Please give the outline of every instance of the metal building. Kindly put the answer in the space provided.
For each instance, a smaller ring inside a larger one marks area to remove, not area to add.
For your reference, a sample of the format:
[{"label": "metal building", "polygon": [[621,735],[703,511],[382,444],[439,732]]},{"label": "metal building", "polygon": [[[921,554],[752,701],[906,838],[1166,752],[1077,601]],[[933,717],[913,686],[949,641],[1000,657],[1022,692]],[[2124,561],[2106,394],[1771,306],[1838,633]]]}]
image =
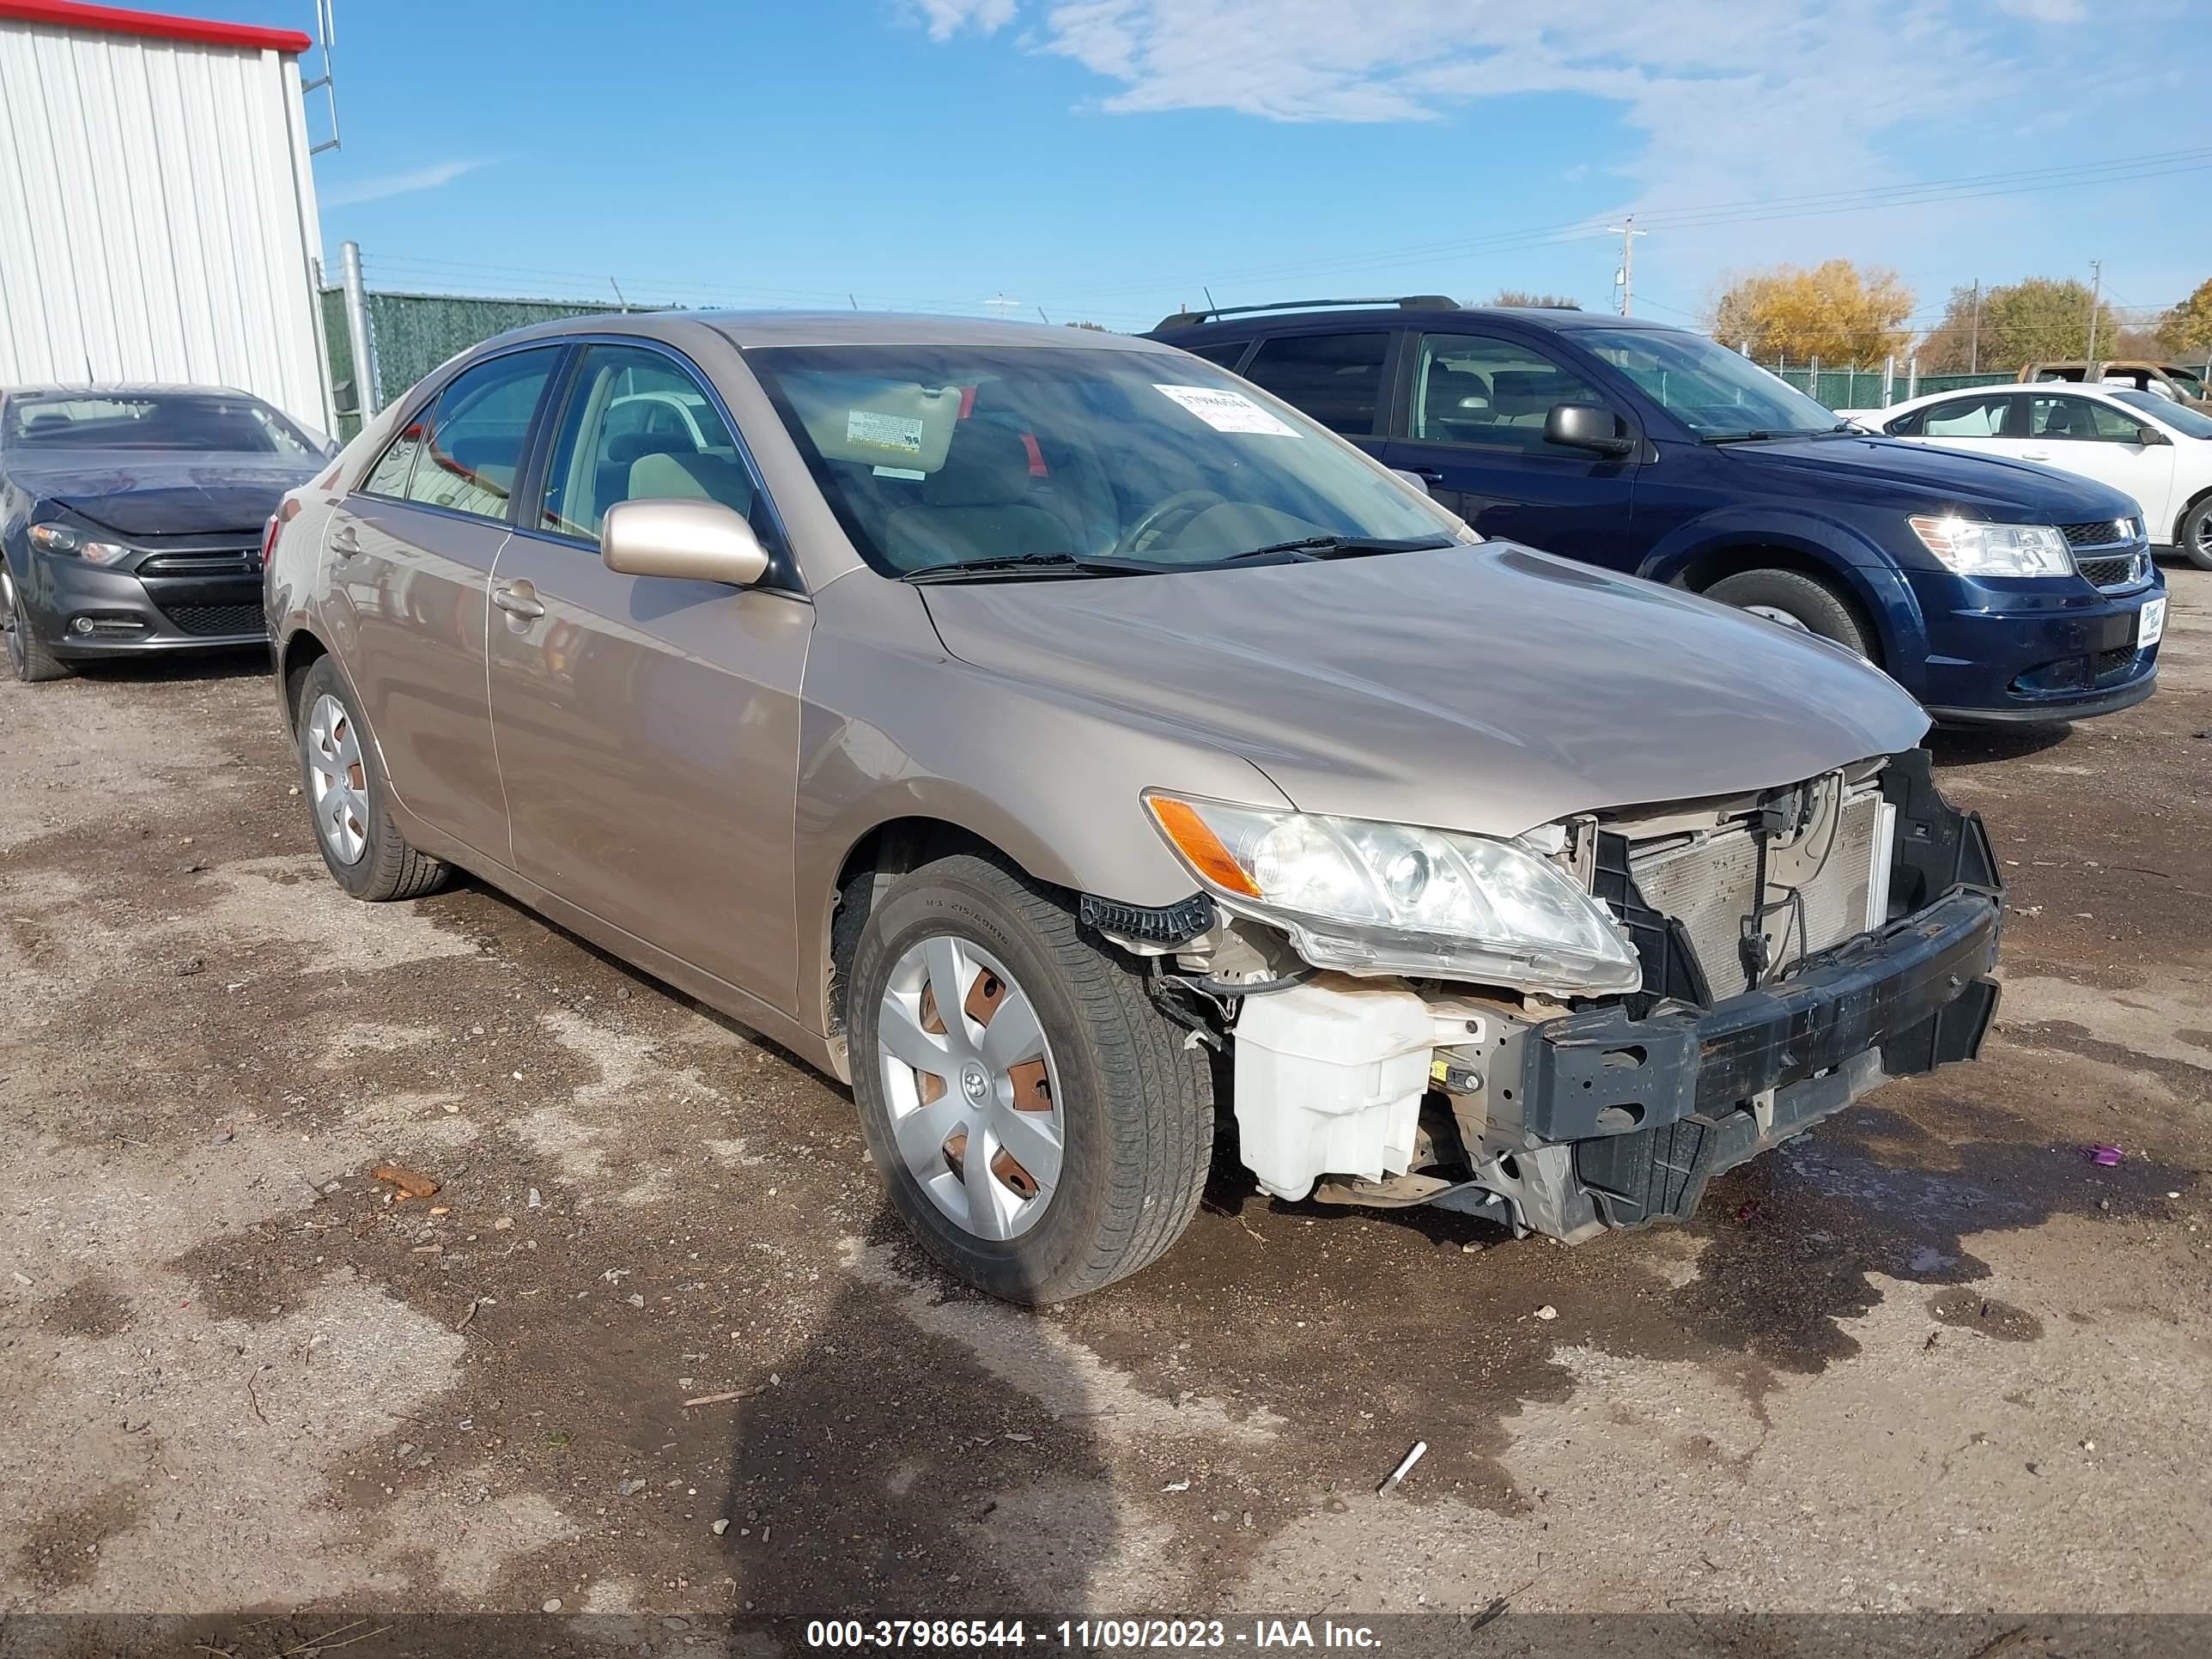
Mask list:
[{"label": "metal building", "polygon": [[312,43],[305,33],[54,0],[0,0],[0,385],[94,380],[216,384],[248,391],[328,433],[337,429],[314,282],[320,238],[298,58]]}]

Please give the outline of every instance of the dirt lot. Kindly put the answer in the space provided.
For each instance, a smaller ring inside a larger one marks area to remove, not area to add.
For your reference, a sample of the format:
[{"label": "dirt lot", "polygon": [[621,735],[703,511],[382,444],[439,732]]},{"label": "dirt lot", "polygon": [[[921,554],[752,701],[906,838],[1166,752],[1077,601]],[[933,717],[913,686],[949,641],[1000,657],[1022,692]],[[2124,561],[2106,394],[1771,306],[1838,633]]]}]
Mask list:
[{"label": "dirt lot", "polygon": [[[406,907],[353,904],[322,873],[258,663],[106,674],[41,689],[0,683],[0,1389],[13,1430],[0,1502],[0,1613],[324,1607],[631,1611],[665,1620],[895,1607],[921,1613],[1477,1608],[1509,1592],[1517,1610],[2212,1610],[2212,576],[2178,568],[2162,692],[2149,706],[2068,732],[1940,742],[1945,788],[1987,815],[2014,889],[2002,1023],[1983,1064],[1908,1084],[1719,1183],[1697,1223],[1565,1249],[1452,1216],[1338,1212],[1269,1202],[1223,1170],[1191,1234],[1164,1263],[1093,1300],[1030,1316],[955,1291],[915,1259],[884,1213],[841,1088],[474,884]],[[443,1182],[431,1200],[393,1204],[367,1171],[391,1159]],[[1431,1449],[1399,1492],[1373,1489],[1417,1438]],[[2091,1141],[2125,1149],[2113,1169],[2085,1159]]]}]

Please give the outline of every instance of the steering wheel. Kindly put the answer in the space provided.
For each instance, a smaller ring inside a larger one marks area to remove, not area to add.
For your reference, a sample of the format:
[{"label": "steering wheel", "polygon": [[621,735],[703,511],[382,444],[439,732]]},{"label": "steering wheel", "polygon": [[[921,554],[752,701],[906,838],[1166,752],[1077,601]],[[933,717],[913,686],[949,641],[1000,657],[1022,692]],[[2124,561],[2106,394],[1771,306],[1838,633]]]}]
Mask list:
[{"label": "steering wheel", "polygon": [[1224,504],[1226,499],[1213,490],[1192,488],[1172,494],[1152,507],[1116,543],[1115,552],[1121,556],[1134,555],[1147,547],[1161,532],[1167,521],[1172,518],[1187,520],[1214,506]]}]

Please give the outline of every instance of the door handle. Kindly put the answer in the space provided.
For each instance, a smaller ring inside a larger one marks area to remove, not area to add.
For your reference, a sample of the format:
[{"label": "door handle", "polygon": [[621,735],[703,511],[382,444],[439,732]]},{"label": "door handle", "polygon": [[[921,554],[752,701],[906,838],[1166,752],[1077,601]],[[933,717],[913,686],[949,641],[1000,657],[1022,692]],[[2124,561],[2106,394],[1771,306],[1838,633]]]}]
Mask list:
[{"label": "door handle", "polygon": [[2050,457],[2050,451],[2045,448],[2027,448],[2021,452],[2021,458],[2037,460],[2047,460]]},{"label": "door handle", "polygon": [[492,596],[493,604],[513,617],[526,620],[542,617],[545,613],[545,606],[535,599],[533,585],[526,580],[495,587]]},{"label": "door handle", "polygon": [[334,530],[330,538],[329,546],[333,554],[341,560],[357,555],[361,550],[356,528],[349,522],[342,522]]},{"label": "door handle", "polygon": [[1444,475],[1440,469],[1425,466],[1414,466],[1403,469],[1429,482],[1441,482]]}]

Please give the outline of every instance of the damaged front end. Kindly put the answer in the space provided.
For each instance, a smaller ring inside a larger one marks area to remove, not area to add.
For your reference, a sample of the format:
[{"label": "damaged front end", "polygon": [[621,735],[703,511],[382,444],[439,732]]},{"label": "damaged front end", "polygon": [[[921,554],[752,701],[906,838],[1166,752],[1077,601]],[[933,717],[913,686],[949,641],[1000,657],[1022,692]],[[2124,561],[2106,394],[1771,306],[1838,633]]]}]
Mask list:
[{"label": "damaged front end", "polygon": [[[2003,891],[1979,817],[1952,808],[1933,785],[1927,753],[1915,749],[1752,795],[1589,814],[1519,840],[1509,883],[1479,893],[1540,937],[1507,985],[1466,975],[1456,945],[1399,927],[1359,932],[1355,942],[1278,921],[1168,830],[1210,890],[1163,910],[1083,901],[1084,922],[1152,960],[1159,1003],[1229,1060],[1243,1160],[1271,1194],[1387,1206],[1434,1203],[1569,1242],[1693,1212],[1710,1178],[1842,1109],[1884,1081],[1974,1056],[1994,1015]],[[1389,882],[1409,858],[1464,853],[1452,838],[1395,830],[1364,866]],[[1563,877],[1619,942],[1592,939],[1545,884]],[[1592,994],[1572,988],[1574,975],[1626,988]],[[1532,883],[1524,854],[1549,866]]]}]

